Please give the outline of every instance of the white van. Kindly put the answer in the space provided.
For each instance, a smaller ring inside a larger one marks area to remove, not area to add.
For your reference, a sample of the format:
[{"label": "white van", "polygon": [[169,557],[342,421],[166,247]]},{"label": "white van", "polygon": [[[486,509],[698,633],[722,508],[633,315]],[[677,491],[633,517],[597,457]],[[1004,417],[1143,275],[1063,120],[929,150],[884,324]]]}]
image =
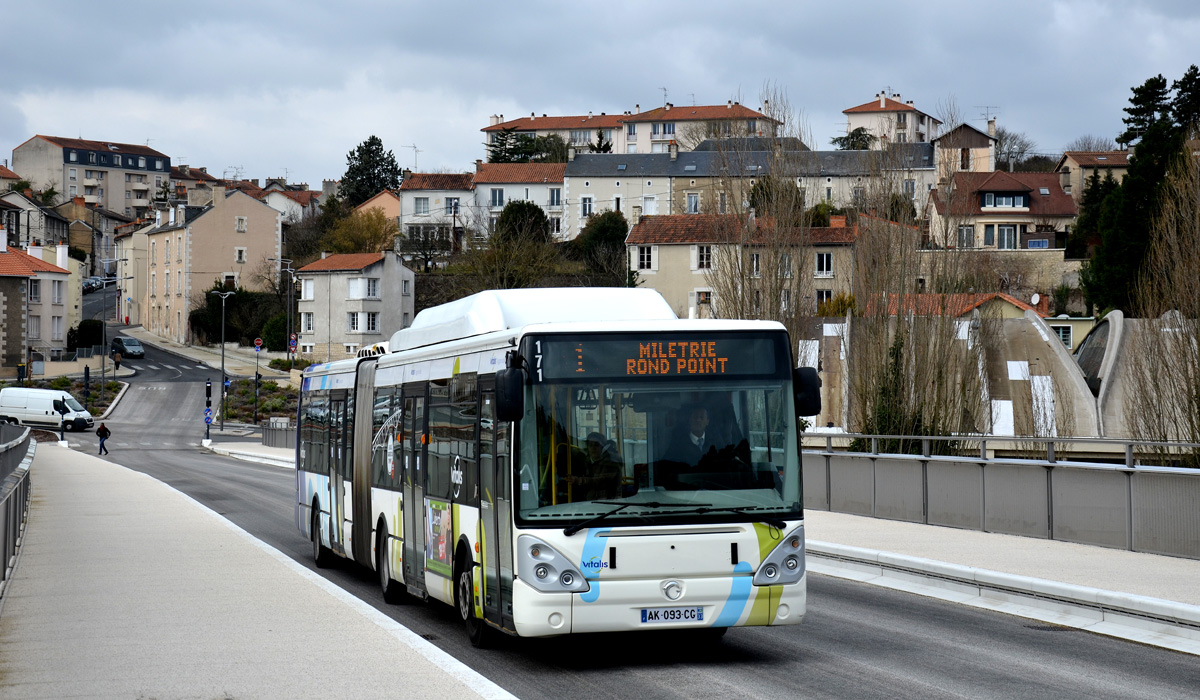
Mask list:
[{"label": "white van", "polygon": [[58,429],[61,422],[66,421],[66,430],[83,430],[90,429],[94,423],[93,417],[70,393],[60,390],[11,387],[0,389],[0,421],[16,424]]}]

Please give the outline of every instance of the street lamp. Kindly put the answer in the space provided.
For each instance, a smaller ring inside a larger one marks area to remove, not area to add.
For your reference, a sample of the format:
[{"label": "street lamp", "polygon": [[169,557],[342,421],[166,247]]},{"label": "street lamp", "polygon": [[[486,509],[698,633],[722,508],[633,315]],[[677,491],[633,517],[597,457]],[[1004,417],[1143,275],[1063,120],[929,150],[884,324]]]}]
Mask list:
[{"label": "street lamp", "polygon": [[281,263],[281,273],[285,271],[289,273],[289,281],[286,293],[287,315],[287,334],[285,338],[285,349],[287,353],[288,367],[290,369],[292,365],[292,356],[291,339],[293,332],[293,325],[292,321],[293,311],[293,306],[292,297],[295,279],[295,270],[291,268],[293,260],[284,258],[268,258],[269,261],[277,261]]},{"label": "street lamp", "polygon": [[117,282],[133,278],[129,277],[117,278],[115,270],[112,277],[108,276],[107,270],[109,263],[126,262],[128,259],[113,259],[107,258],[101,260],[105,274],[101,281],[104,286],[104,294],[101,313],[102,329],[100,398],[103,399],[105,384],[106,359],[108,350],[107,337],[107,314],[108,286],[111,281],[115,287]]},{"label": "street lamp", "polygon": [[227,292],[221,292],[213,290],[208,293],[217,295],[221,297],[222,311],[221,334],[221,367],[222,381],[221,390],[222,394],[221,399],[221,425],[220,430],[224,433],[224,425],[226,405],[226,393],[227,381],[225,370],[225,300],[236,292],[231,291]]}]

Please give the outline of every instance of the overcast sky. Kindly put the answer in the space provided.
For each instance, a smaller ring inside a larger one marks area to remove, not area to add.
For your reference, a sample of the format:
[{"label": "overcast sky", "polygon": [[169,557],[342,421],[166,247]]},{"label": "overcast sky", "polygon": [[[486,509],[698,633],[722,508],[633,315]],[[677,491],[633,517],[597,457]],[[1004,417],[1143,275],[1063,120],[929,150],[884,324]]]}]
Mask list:
[{"label": "overcast sky", "polygon": [[985,129],[984,111],[997,115],[1000,125],[1028,135],[1042,152],[1053,153],[1081,134],[1115,137],[1132,87],[1161,72],[1171,82],[1199,59],[1200,3],[1194,0],[1120,1],[1089,0],[981,2],[950,0],[846,2],[634,2],[578,3],[552,2],[289,2],[273,1],[181,3],[42,0],[5,4],[3,43],[5,58],[0,94],[0,151],[11,160],[11,149],[35,134],[143,144],[168,154],[174,163],[208,167],[211,174],[260,178],[282,175],[318,188],[322,179],[338,179],[345,170],[347,153],[368,136],[377,134],[403,167],[425,170],[469,170],[484,153],[481,131],[491,115],[618,113],[661,106],[665,98],[676,105],[721,104],[733,97],[756,109],[765,84],[785,91],[815,148],[830,149],[829,138],[845,133],[844,109],[867,102],[884,87],[933,115],[953,101],[968,122]]}]

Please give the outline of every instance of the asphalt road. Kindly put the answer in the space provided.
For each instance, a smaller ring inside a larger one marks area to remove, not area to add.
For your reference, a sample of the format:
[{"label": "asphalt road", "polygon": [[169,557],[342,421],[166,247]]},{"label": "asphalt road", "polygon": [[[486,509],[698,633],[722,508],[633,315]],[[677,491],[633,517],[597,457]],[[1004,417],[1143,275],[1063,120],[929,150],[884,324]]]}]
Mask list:
[{"label": "asphalt road", "polygon": [[[496,649],[471,648],[453,610],[437,603],[384,604],[373,574],[349,563],[323,571],[313,567],[310,546],[294,525],[294,477],[292,471],[220,457],[197,446],[205,428],[195,412],[203,406],[203,383],[148,382],[132,388],[108,422],[114,431],[110,459],[158,478],[220,513],[250,533],[357,596],[522,698],[880,698],[1087,698],[1200,698],[1200,663],[1192,656],[834,578],[810,575],[808,616],[799,627],[732,629],[719,643],[667,632],[542,639],[503,639]],[[72,435],[79,449],[95,449],[94,435]]]}]

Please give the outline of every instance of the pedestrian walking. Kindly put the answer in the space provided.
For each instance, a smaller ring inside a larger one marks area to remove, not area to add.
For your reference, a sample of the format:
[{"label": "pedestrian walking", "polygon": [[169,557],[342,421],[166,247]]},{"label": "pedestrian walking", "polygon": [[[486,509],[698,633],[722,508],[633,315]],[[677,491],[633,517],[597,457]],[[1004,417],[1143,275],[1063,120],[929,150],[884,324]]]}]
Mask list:
[{"label": "pedestrian walking", "polygon": [[121,352],[115,352],[113,355],[114,369],[114,373],[120,369],[121,362],[123,358]]},{"label": "pedestrian walking", "polygon": [[105,445],[106,440],[111,436],[111,432],[104,423],[101,423],[96,432],[96,433],[99,438],[99,455],[105,455],[109,453]]}]

